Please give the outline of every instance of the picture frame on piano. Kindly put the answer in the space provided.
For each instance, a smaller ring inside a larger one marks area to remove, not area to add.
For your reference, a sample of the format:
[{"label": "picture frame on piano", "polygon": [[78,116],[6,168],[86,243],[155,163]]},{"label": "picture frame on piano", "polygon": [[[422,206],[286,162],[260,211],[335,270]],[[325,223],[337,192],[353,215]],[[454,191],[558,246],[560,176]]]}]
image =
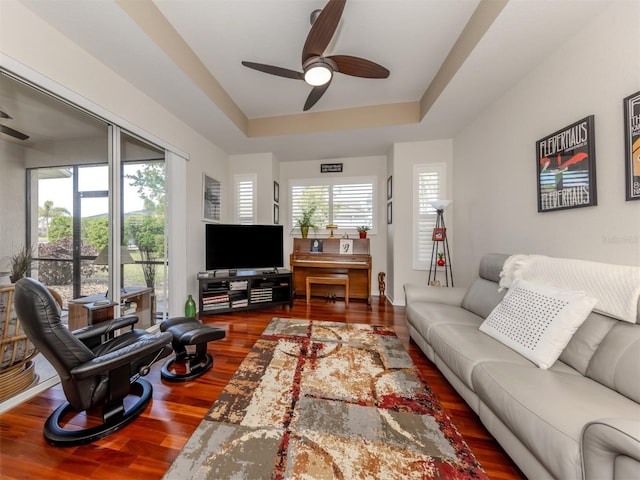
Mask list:
[{"label": "picture frame on piano", "polygon": [[351,239],[340,239],[339,252],[341,254],[352,254],[353,252],[353,240]]}]

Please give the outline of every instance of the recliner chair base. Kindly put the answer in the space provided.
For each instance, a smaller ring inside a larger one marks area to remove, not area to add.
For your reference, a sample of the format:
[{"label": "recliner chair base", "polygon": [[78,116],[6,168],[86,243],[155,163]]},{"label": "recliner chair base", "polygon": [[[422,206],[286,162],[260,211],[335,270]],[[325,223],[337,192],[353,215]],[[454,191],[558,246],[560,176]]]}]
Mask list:
[{"label": "recliner chair base", "polygon": [[109,406],[105,406],[103,412],[104,423],[96,426],[81,430],[66,430],[60,426],[62,418],[67,414],[75,411],[67,401],[51,413],[44,426],[44,437],[51,444],[55,446],[74,446],[87,444],[108,436],[126,426],[142,414],[151,399],[152,393],[152,386],[146,379],[137,379],[131,386],[131,392],[136,394],[135,390],[140,390],[139,397],[133,405],[126,409],[121,401]]}]

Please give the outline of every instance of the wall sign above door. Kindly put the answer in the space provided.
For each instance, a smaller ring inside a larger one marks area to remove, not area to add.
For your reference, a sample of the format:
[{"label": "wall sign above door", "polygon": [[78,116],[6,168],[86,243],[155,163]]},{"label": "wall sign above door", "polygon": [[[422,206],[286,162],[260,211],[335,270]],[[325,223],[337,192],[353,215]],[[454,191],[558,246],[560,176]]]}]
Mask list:
[{"label": "wall sign above door", "polygon": [[324,164],[325,163],[321,164],[321,173],[339,173],[343,172],[343,163],[328,163]]}]

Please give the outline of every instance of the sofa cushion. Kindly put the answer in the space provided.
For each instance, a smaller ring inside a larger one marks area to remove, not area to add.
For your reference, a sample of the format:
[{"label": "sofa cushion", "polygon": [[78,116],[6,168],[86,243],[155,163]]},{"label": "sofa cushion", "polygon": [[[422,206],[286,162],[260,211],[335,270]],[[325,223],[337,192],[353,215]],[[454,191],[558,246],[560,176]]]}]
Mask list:
[{"label": "sofa cushion", "polygon": [[558,358],[579,326],[584,322],[598,300],[580,293],[516,279],[503,299],[480,326],[480,330],[495,338],[532,361],[542,368],[549,368]]},{"label": "sofa cushion", "polygon": [[467,387],[473,390],[471,379],[473,370],[478,364],[488,361],[495,361],[507,363],[514,363],[532,365],[530,361],[491,337],[479,331],[478,326],[468,325],[450,325],[442,324],[432,328],[430,335],[430,342],[433,349],[436,353],[449,368]]},{"label": "sofa cushion", "polygon": [[494,308],[498,305],[505,295],[505,292],[499,292],[497,283],[482,278],[478,278],[471,285],[463,299],[462,304],[463,308],[478,315],[484,319],[489,315]]},{"label": "sofa cushion", "polygon": [[527,365],[501,362],[483,362],[474,369],[472,375],[473,388],[484,403],[556,478],[581,478],[580,438],[583,427],[589,422],[606,417],[622,417],[637,418],[640,414],[639,405],[610,389],[581,375],[559,361],[549,370],[537,369],[531,362]]},{"label": "sofa cushion", "polygon": [[595,312],[592,312],[574,334],[570,341],[560,356],[559,359],[584,375],[593,356],[603,339],[618,321],[614,319]]},{"label": "sofa cushion", "polygon": [[626,323],[621,321],[616,321],[616,324],[605,337],[592,358],[586,373],[587,376],[604,385],[635,401],[640,403],[640,329],[638,325]]},{"label": "sofa cushion", "polygon": [[426,341],[431,342],[430,333],[431,329],[435,326],[443,324],[450,324],[471,325],[477,328],[483,320],[483,319],[474,314],[459,307],[443,304],[418,302],[420,303],[413,303],[407,306],[405,312],[408,321]]}]

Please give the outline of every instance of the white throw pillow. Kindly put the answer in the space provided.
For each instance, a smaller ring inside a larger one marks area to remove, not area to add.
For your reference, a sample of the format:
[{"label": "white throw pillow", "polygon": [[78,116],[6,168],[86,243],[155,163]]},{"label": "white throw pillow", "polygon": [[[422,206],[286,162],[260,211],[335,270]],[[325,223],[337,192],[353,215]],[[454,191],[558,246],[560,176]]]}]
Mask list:
[{"label": "white throw pillow", "polygon": [[548,369],[558,358],[576,331],[585,320],[597,302],[596,298],[590,297],[580,292],[555,288],[522,280],[515,280],[505,296],[480,326],[480,330],[521,354],[543,369]]}]

